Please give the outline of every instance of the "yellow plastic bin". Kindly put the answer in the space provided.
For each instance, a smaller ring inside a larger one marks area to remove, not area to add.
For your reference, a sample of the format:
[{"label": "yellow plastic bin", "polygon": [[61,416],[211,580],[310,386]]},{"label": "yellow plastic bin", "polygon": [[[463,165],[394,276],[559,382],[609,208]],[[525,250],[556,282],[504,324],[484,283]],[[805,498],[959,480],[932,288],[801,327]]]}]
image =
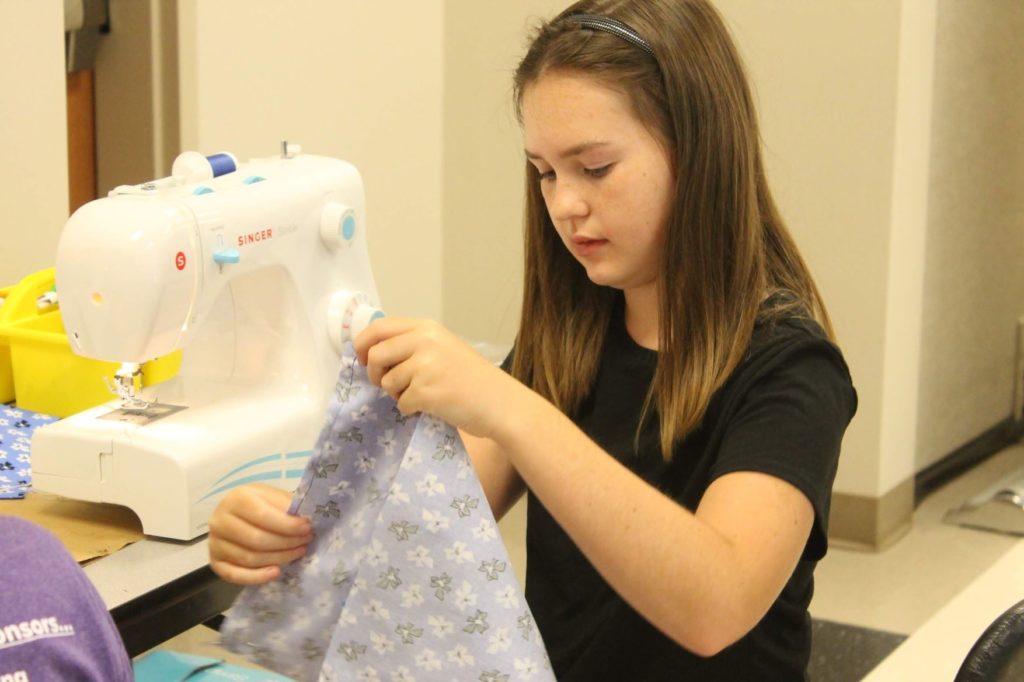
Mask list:
[{"label": "yellow plastic bin", "polygon": [[[53,312],[13,324],[8,330],[14,378],[16,403],[21,408],[60,417],[65,417],[115,399],[105,379],[113,379],[119,364],[83,358],[72,353],[59,313]],[[176,375],[180,367],[181,356],[179,352],[142,364],[142,386],[153,385]]]},{"label": "yellow plastic bin", "polygon": [[[60,417],[65,417],[115,399],[104,378],[112,380],[119,364],[83,358],[72,353],[57,306],[33,314],[20,299],[18,319],[0,325],[0,336],[5,336],[9,346],[15,401],[21,408]],[[142,365],[142,385],[147,386],[159,383],[176,375],[180,368],[181,355],[179,351]],[[31,276],[32,281],[24,286],[23,293],[35,309],[38,297],[51,289],[53,284],[53,268]],[[49,285],[44,284],[48,273]]]},{"label": "yellow plastic bin", "polygon": [[[14,390],[12,366],[9,345],[4,337],[0,334],[0,404],[9,402],[14,399]],[[0,320],[4,315],[4,306],[6,301],[9,297],[14,287],[0,287]]]},{"label": "yellow plastic bin", "polygon": [[24,320],[33,319],[56,309],[53,305],[42,309],[36,304],[40,297],[54,287],[54,268],[50,267],[27,276],[15,285],[0,289],[0,295],[4,300],[0,307],[0,403],[6,403],[15,399],[15,384],[13,376],[13,366],[8,331],[14,323]]}]

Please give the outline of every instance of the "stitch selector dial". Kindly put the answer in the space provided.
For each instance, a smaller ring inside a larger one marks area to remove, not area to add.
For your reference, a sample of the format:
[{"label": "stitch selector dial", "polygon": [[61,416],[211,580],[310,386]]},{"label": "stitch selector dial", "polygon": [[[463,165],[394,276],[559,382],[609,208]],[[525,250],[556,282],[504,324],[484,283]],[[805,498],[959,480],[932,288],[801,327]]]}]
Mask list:
[{"label": "stitch selector dial", "polygon": [[328,306],[328,332],[335,349],[341,354],[344,344],[352,341],[360,333],[373,321],[384,316],[383,312],[374,306],[367,295],[363,292],[339,291],[333,295]]}]

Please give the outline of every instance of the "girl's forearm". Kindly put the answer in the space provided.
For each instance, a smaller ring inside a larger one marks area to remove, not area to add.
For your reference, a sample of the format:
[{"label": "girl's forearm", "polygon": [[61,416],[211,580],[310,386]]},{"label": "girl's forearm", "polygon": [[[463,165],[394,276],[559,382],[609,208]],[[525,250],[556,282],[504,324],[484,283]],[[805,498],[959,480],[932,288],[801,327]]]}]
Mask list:
[{"label": "girl's forearm", "polygon": [[736,639],[756,623],[761,614],[750,614],[743,597],[740,565],[733,543],[691,513],[646,483],[601,449],[560,412],[536,393],[523,389],[508,404],[509,419],[495,431],[495,438],[523,480],[606,580],[632,606],[669,637],[697,653],[709,654]]}]

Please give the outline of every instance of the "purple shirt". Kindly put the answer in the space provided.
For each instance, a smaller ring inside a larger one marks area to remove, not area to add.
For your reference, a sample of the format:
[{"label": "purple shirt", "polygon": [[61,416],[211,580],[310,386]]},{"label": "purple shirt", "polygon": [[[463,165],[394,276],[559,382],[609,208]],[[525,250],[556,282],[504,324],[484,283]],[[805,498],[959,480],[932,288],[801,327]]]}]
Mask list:
[{"label": "purple shirt", "polygon": [[0,678],[22,681],[63,680],[116,682],[133,680],[132,667],[119,634],[105,605],[86,575],[57,538],[45,529],[17,517],[0,516]]}]

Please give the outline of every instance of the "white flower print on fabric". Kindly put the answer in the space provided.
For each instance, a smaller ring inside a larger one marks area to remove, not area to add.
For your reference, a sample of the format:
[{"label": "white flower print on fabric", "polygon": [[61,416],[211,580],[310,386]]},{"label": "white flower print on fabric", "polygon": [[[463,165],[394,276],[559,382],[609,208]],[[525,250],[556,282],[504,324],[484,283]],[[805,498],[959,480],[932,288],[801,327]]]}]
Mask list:
[{"label": "white flower print on fabric", "polygon": [[519,602],[518,589],[517,591],[513,585],[506,585],[495,592],[495,596],[498,603],[505,608],[510,609],[518,608]]},{"label": "white flower print on fabric", "polygon": [[517,679],[531,680],[539,671],[539,668],[535,660],[529,659],[524,659],[516,658],[513,662],[517,675]]},{"label": "white flower print on fabric", "polygon": [[401,468],[404,470],[417,469],[423,462],[422,454],[420,451],[409,448],[411,449],[407,451],[406,455],[401,464]]},{"label": "white flower print on fabric", "polygon": [[350,488],[351,486],[350,482],[345,480],[340,480],[328,489],[328,494],[331,496],[351,494]]},{"label": "white flower print on fabric", "polygon": [[446,619],[442,616],[428,616],[428,623],[436,637],[443,639],[447,635],[454,633],[454,624]]},{"label": "white flower print on fabric", "polygon": [[447,660],[454,663],[460,668],[475,665],[475,658],[470,651],[465,645],[460,644],[447,653]]},{"label": "white flower print on fabric", "polygon": [[357,679],[361,682],[381,682],[378,672],[373,668],[368,666],[357,672]]},{"label": "white flower print on fabric", "polygon": [[447,559],[457,564],[461,564],[474,561],[474,555],[465,542],[458,541],[454,543],[450,548],[445,549],[445,554]]},{"label": "white flower print on fabric", "polygon": [[511,637],[507,628],[498,628],[489,638],[489,644],[487,648],[488,653],[492,653],[508,651],[511,645]]},{"label": "white flower print on fabric", "polygon": [[493,539],[497,537],[496,527],[494,522],[487,518],[482,518],[471,530],[474,539],[480,541],[484,541]]},{"label": "white flower print on fabric", "polygon": [[415,662],[417,666],[422,668],[427,671],[434,671],[441,670],[442,664],[436,653],[430,649],[424,649],[415,655]]},{"label": "white flower print on fabric", "polygon": [[431,533],[436,534],[443,530],[447,530],[450,526],[448,517],[442,512],[433,512],[427,509],[423,509],[422,516],[426,529]]},{"label": "white flower print on fabric", "polygon": [[419,568],[433,568],[434,562],[429,548],[419,544],[414,550],[407,551],[407,559]]},{"label": "white flower print on fabric", "polygon": [[409,608],[419,606],[424,603],[425,600],[423,596],[421,587],[419,584],[415,584],[406,589],[402,594],[402,607]]},{"label": "white flower print on fabric", "polygon": [[0,499],[22,499],[31,487],[30,446],[32,434],[38,428],[56,420],[56,417],[26,410],[6,408],[3,412],[10,418],[0,418]]},{"label": "white flower print on fabric", "polygon": [[477,605],[477,593],[473,588],[472,584],[467,581],[463,581],[460,587],[455,593],[454,597],[456,606],[461,610],[464,610]]},{"label": "white flower print on fabric", "polygon": [[373,648],[377,653],[382,654],[393,652],[395,649],[395,642],[385,635],[371,630],[370,639],[373,645]]},{"label": "white flower print on fabric", "polygon": [[363,614],[371,617],[379,621],[386,621],[390,620],[390,613],[379,600],[371,599],[363,608]]},{"label": "white flower print on fabric", "polygon": [[554,681],[543,645],[514,576],[485,497],[456,431],[434,417],[401,415],[392,399],[372,385],[348,348],[325,423],[289,510],[312,519],[315,537],[304,558],[284,567],[279,581],[243,590],[222,626],[222,640],[228,648],[299,681],[451,682]]},{"label": "white flower print on fabric", "polygon": [[391,682],[416,682],[416,678],[412,676],[411,672],[406,666],[399,666],[395,671],[391,673]]},{"label": "white flower print on fabric", "polygon": [[379,540],[373,539],[363,554],[362,560],[371,566],[377,566],[388,561],[388,553]]},{"label": "white flower print on fabric", "polygon": [[389,492],[389,502],[396,505],[401,504],[407,504],[411,501],[409,494],[404,491],[401,483],[393,483]]},{"label": "white flower print on fabric", "polygon": [[447,489],[434,473],[430,473],[416,484],[417,491],[430,497],[437,495],[444,495]]}]

